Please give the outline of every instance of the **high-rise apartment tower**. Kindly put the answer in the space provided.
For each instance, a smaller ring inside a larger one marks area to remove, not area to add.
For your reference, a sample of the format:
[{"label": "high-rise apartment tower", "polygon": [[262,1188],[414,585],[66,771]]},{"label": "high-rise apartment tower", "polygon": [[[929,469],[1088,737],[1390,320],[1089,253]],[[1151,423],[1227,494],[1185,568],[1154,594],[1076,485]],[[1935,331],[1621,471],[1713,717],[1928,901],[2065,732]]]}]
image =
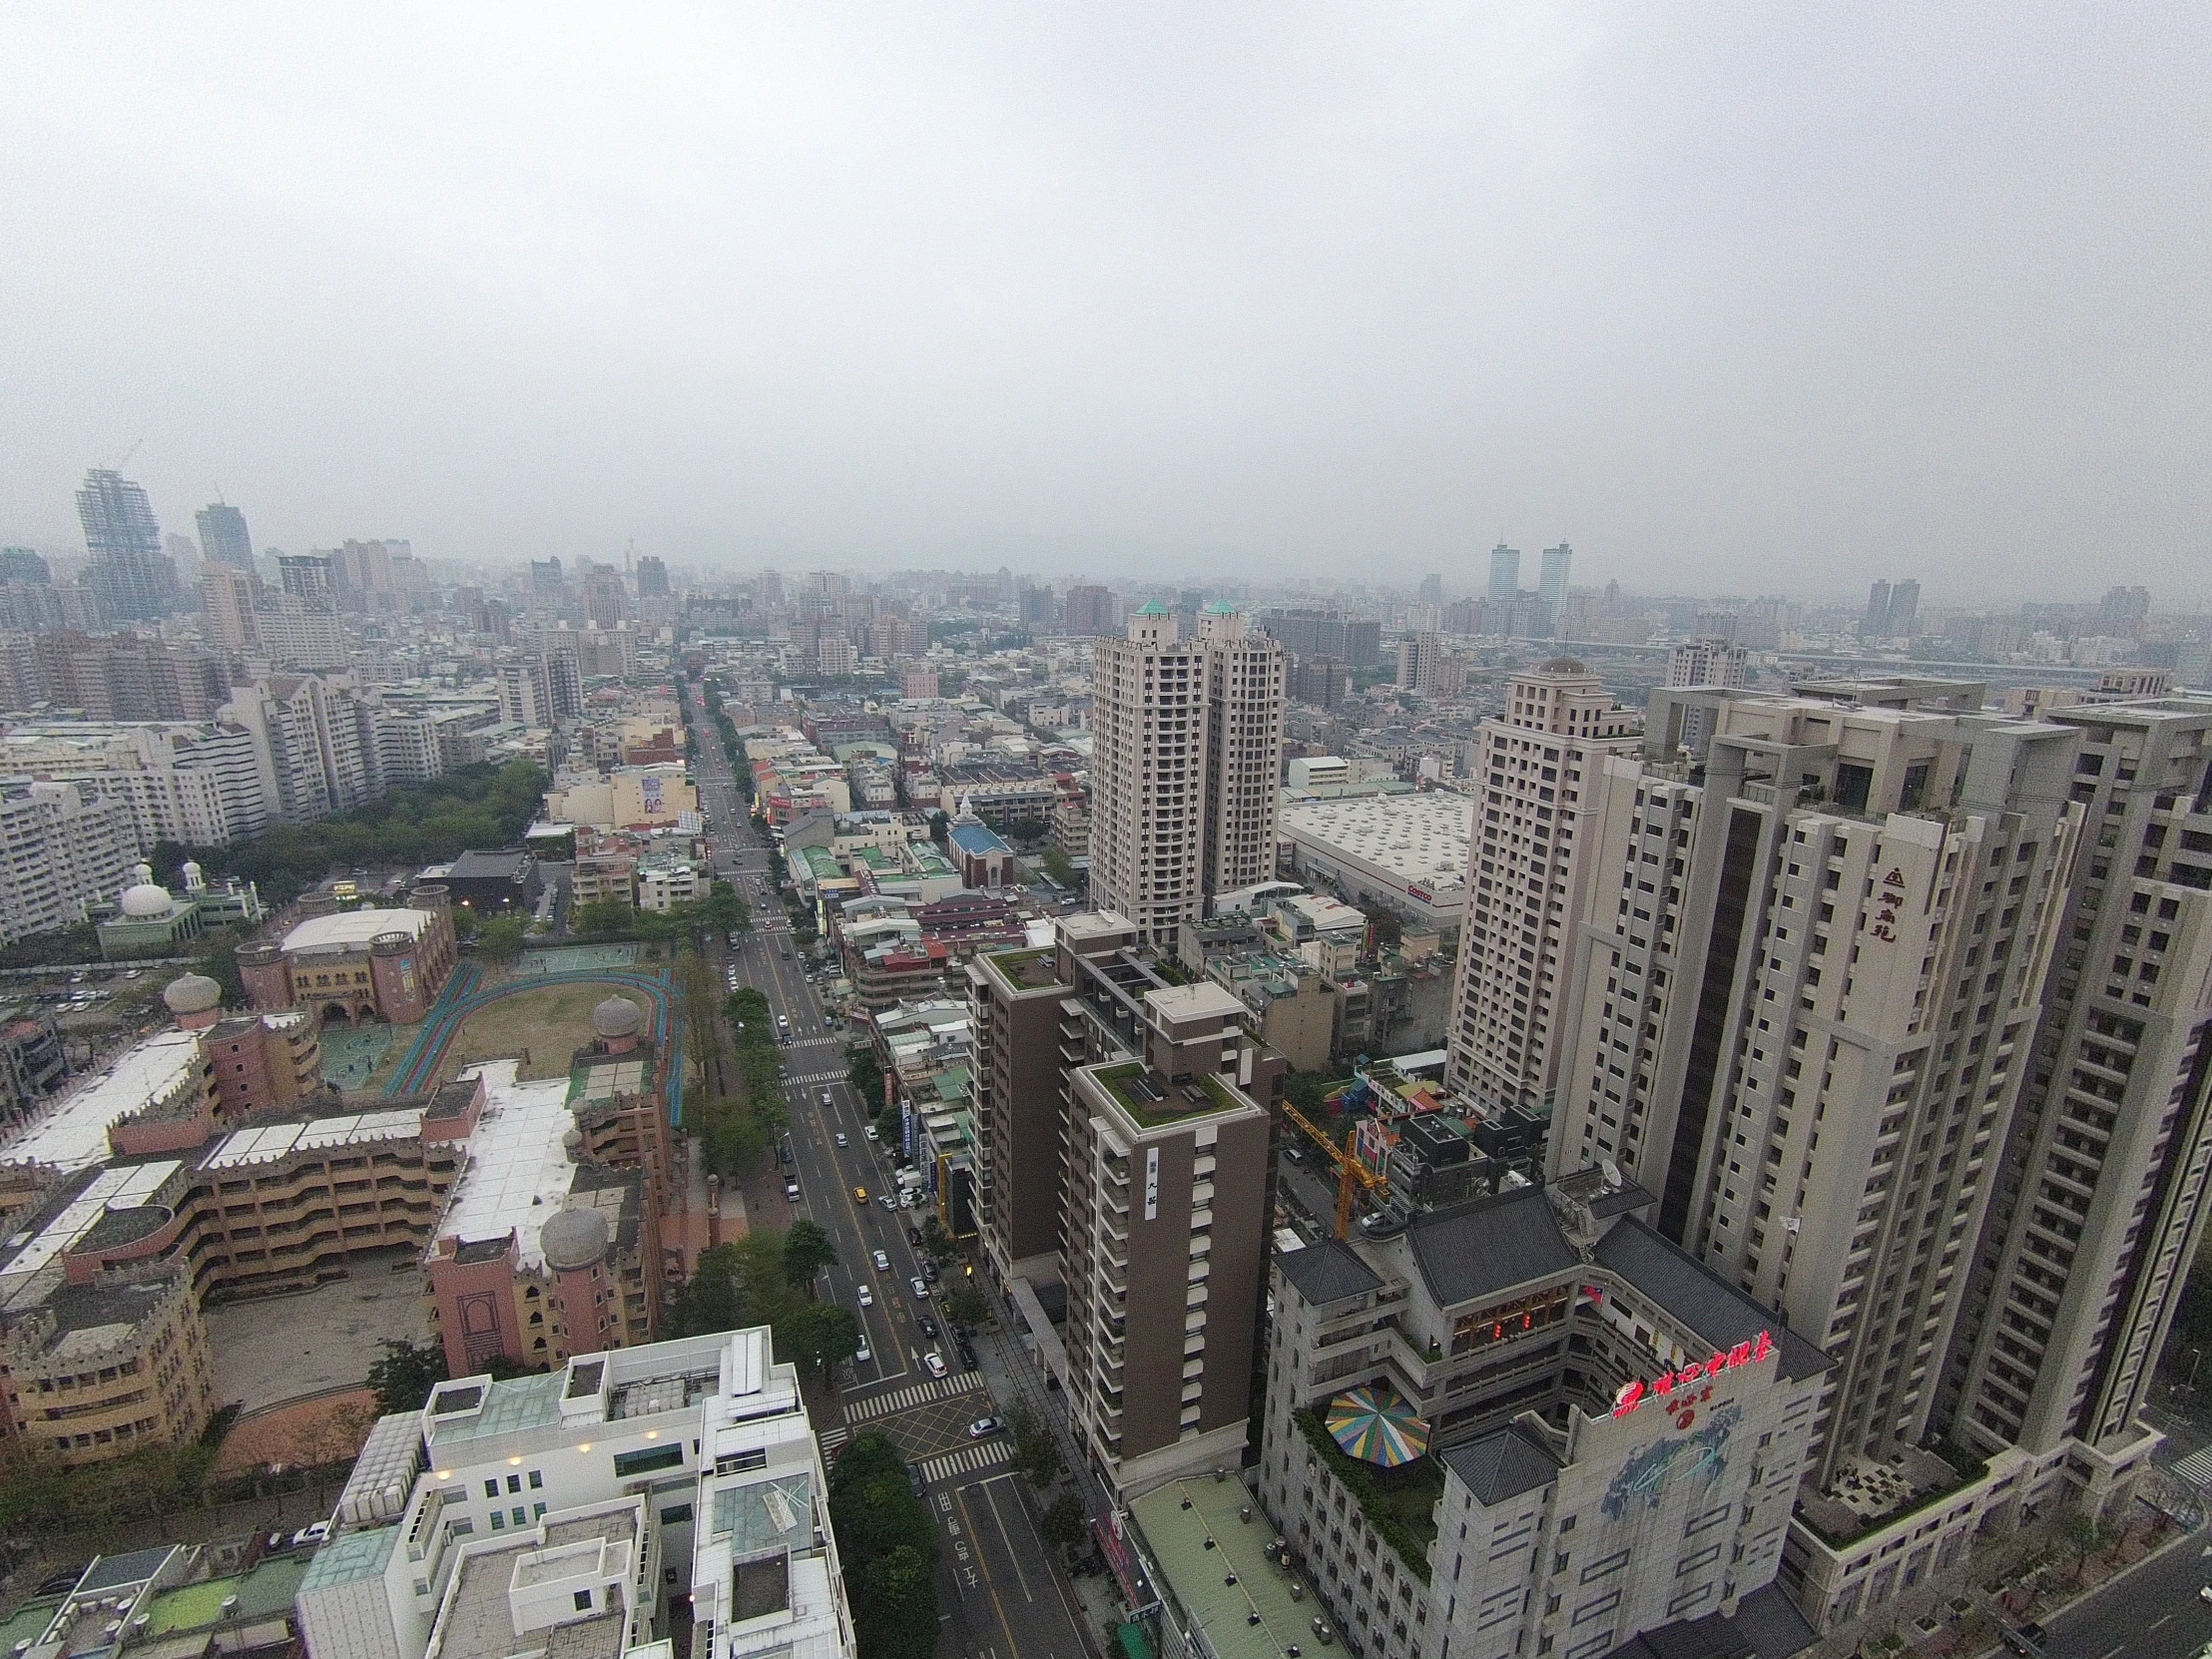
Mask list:
[{"label": "high-rise apartment tower", "polygon": [[112,469],[90,468],[76,499],[91,561],[86,578],[113,620],[152,620],[167,616],[174,608],[178,594],[175,567],[163,548],[160,530],[143,487]]}]

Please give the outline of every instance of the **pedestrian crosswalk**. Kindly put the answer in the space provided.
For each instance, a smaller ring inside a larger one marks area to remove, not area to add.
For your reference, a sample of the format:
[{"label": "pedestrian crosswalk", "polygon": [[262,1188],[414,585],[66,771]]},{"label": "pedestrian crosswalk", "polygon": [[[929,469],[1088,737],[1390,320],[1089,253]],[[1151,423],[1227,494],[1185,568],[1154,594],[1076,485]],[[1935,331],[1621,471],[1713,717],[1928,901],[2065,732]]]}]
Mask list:
[{"label": "pedestrian crosswalk", "polygon": [[968,1391],[973,1387],[969,1382],[947,1378],[929,1380],[866,1398],[846,1401],[843,1414],[847,1423],[866,1421]]},{"label": "pedestrian crosswalk", "polygon": [[925,1481],[935,1483],[1003,1464],[1007,1459],[1007,1449],[1003,1441],[993,1438],[961,1447],[941,1455],[920,1460],[917,1465]]},{"label": "pedestrian crosswalk", "polygon": [[846,1074],[842,1071],[831,1070],[791,1076],[785,1080],[788,1085],[815,1085],[843,1079]]},{"label": "pedestrian crosswalk", "polygon": [[2173,1476],[2200,1488],[2212,1490],[2212,1450],[2198,1452],[2175,1463],[2169,1471]]},{"label": "pedestrian crosswalk", "polygon": [[841,1425],[833,1425],[821,1431],[818,1436],[820,1448],[825,1454],[833,1452],[845,1444],[851,1436],[851,1430]]}]

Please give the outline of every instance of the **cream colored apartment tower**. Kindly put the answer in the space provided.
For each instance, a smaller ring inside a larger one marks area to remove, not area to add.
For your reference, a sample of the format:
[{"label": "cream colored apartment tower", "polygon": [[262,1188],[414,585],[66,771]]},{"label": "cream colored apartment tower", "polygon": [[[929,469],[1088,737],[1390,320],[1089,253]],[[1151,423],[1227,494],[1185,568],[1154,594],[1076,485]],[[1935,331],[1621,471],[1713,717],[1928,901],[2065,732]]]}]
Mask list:
[{"label": "cream colored apartment tower", "polygon": [[1208,610],[1194,639],[1182,639],[1176,615],[1154,600],[1131,616],[1126,637],[1094,642],[1091,878],[1095,905],[1128,917],[1142,942],[1174,948],[1182,922],[1201,918],[1208,893],[1248,885],[1274,875],[1285,695],[1285,658],[1281,646],[1264,634],[1248,633],[1242,616],[1220,605]]},{"label": "cream colored apartment tower", "polygon": [[1460,941],[1448,1043],[1447,1083],[1483,1104],[1546,1110],[1555,1086],[1561,1041],[1559,1018],[1573,928],[1583,906],[1586,870],[1584,822],[1606,758],[1638,753],[1638,716],[1621,708],[1583,664],[1561,657],[1510,679],[1506,712],[1481,724],[1476,744],[1475,805],[1469,853],[1468,900]]},{"label": "cream colored apartment tower", "polygon": [[[1855,1455],[1882,1458],[1941,1431],[1938,1389],[2025,1065],[2073,859],[2079,813],[2067,800],[2076,735],[2056,727],[1942,710],[1878,709],[1811,698],[1693,690],[1653,693],[1647,757],[1608,760],[1601,809],[1588,828],[1594,898],[1580,928],[1559,1099],[1548,1155],[1554,1175],[1608,1163],[1659,1197],[1658,1230],[1783,1317],[1839,1363],[1823,1414],[1821,1478]],[[1685,725],[1714,734],[1689,760],[1679,746]]]}]

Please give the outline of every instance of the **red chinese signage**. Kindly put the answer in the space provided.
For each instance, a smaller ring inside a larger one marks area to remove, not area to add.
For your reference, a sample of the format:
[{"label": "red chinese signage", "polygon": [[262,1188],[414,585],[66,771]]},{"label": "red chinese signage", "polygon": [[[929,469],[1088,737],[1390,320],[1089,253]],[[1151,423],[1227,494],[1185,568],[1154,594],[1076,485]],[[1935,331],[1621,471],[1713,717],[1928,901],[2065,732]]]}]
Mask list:
[{"label": "red chinese signage", "polygon": [[1649,1381],[1631,1380],[1617,1391],[1611,1413],[1617,1417],[1634,1410],[1648,1398],[1669,1396],[1674,1389],[1743,1366],[1766,1361],[1775,1351],[1770,1332],[1762,1331],[1755,1340],[1740,1343],[1730,1350],[1716,1353],[1704,1362],[1694,1361]]}]

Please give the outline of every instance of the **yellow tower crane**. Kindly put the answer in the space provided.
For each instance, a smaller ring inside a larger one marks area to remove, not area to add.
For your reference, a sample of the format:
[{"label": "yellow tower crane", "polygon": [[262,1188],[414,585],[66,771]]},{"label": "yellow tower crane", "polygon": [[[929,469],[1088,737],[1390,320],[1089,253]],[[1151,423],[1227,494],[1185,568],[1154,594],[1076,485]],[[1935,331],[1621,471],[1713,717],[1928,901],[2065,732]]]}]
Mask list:
[{"label": "yellow tower crane", "polygon": [[1347,1130],[1346,1146],[1340,1146],[1319,1126],[1286,1100],[1281,1108],[1286,1118],[1314,1142],[1338,1169],[1339,1183],[1334,1236],[1341,1241],[1348,1236],[1356,1185],[1366,1187],[1371,1193],[1387,1188],[1387,1179],[1367,1167],[1350,1149],[1356,1130]]}]

